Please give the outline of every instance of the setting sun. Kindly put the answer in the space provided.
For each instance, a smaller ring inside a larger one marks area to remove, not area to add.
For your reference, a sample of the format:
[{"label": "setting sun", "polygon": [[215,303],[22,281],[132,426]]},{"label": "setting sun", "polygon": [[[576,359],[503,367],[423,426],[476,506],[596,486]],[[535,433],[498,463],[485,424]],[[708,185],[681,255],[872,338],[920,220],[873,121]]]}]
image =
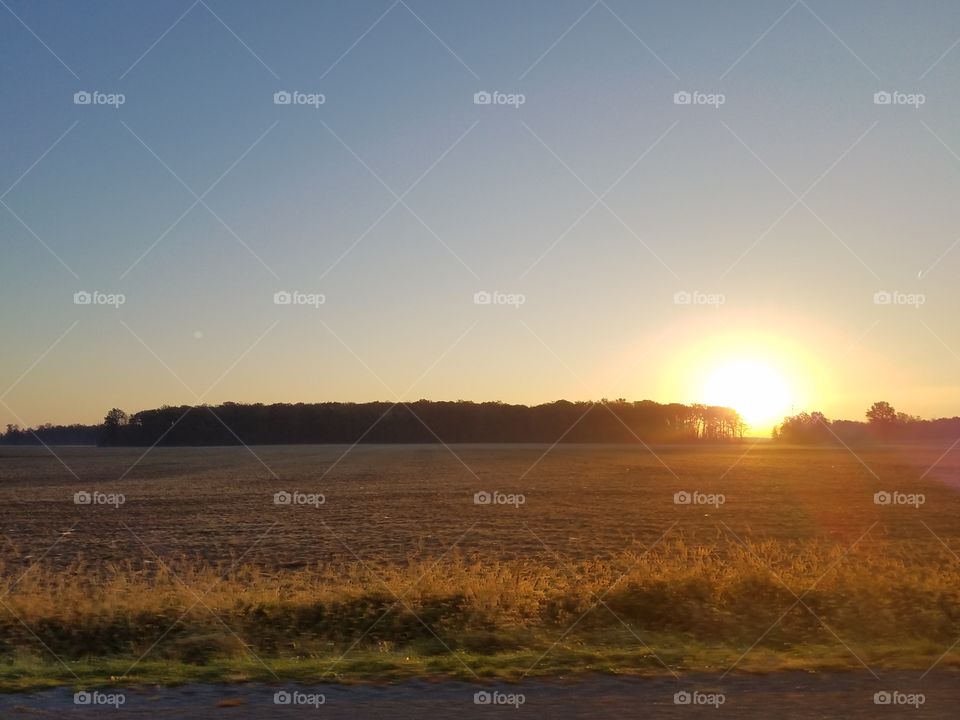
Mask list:
[{"label": "setting sun", "polygon": [[735,408],[751,428],[756,429],[770,427],[790,411],[793,400],[793,394],[789,383],[783,375],[770,365],[762,361],[744,360],[732,362],[719,366],[707,376],[703,390],[704,401],[709,404]]},{"label": "setting sun", "polygon": [[687,402],[734,408],[746,425],[745,434],[752,437],[769,437],[773,428],[788,415],[825,407],[825,399],[837,394],[835,378],[814,349],[820,342],[840,343],[821,327],[791,317],[792,336],[788,337],[780,329],[786,320],[782,317],[774,318],[758,313],[741,313],[732,315],[721,327],[705,321],[689,322],[672,333],[670,349],[662,354],[664,366],[660,391],[663,397],[681,397]]}]

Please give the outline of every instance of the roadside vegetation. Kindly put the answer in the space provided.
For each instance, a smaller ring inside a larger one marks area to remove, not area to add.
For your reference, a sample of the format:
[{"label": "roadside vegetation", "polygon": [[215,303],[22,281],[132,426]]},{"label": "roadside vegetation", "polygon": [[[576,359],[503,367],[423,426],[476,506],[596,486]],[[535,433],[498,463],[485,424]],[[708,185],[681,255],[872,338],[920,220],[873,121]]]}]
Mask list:
[{"label": "roadside vegetation", "polygon": [[[37,568],[20,579],[0,568],[5,611],[0,616],[1,686],[7,689],[59,683],[274,679],[351,681],[434,675],[510,679],[557,672],[658,673],[730,669],[760,671],[790,668],[931,667],[960,635],[960,563],[943,548],[928,544],[874,546],[867,550],[772,542],[711,548],[676,541],[645,555],[626,553],[613,558],[550,566],[528,562],[488,562],[456,556],[440,561],[411,558],[407,563],[373,567],[362,565],[273,570],[242,565],[231,568],[183,560],[169,564],[88,566],[79,563],[58,572]],[[960,653],[941,658],[940,667],[960,664]]]}]

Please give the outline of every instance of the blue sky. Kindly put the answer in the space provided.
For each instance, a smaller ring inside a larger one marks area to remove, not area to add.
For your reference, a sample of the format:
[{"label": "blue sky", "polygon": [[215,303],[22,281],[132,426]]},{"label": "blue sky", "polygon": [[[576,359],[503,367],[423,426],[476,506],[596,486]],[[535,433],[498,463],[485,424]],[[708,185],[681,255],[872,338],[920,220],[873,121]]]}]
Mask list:
[{"label": "blue sky", "polygon": [[[955,199],[960,183],[960,108],[955,79],[960,68],[960,6],[951,2],[532,2],[224,2],[3,2],[0,64],[4,101],[0,107],[0,253],[0,422],[95,421],[112,405],[132,410],[180,402],[365,400],[425,397],[523,402],[611,397],[698,401],[699,379],[732,343],[781,365],[796,389],[798,409],[824,409],[830,416],[857,417],[876,398],[923,415],[954,415],[960,405],[960,328],[955,321],[960,234]],[[78,290],[124,294],[121,307],[73,304]],[[319,107],[273,104],[278,90],[324,94]],[[324,294],[321,307],[276,305],[275,291]],[[478,91],[521,93],[522,106],[473,104]],[[74,104],[77,91],[124,94],[122,106]],[[523,295],[521,306],[474,304],[478,290]],[[721,106],[675,104],[675,92],[723,95]],[[877,105],[875,92],[922,97],[924,103]],[[720,305],[677,304],[677,292],[723,298]],[[877,291],[907,300],[876,304]]]}]

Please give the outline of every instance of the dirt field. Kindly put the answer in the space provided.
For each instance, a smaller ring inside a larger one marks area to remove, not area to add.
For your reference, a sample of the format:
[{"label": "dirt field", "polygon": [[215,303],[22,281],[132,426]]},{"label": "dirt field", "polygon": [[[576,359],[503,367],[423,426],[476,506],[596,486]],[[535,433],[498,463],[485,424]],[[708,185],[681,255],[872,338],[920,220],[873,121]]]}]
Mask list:
[{"label": "dirt field", "polygon": [[[44,564],[63,565],[79,557],[98,562],[184,555],[214,560],[242,559],[268,567],[291,567],[335,560],[396,561],[412,555],[436,558],[453,546],[488,560],[530,558],[543,562],[608,556],[626,549],[644,551],[663,535],[716,545],[743,539],[851,544],[876,522],[865,542],[916,542],[960,549],[960,497],[960,448],[945,455],[942,447],[866,450],[782,448],[747,444],[720,448],[658,447],[655,455],[641,447],[558,446],[548,452],[545,446],[356,446],[306,446],[201,448],[116,449],[56,448],[58,459],[42,448],[0,448],[0,526],[5,538],[2,556],[10,566],[28,566],[41,558]],[[874,492],[922,493],[926,502],[920,507],[875,505]],[[324,505],[275,505],[273,495],[280,491],[324,494]],[[74,504],[75,492],[123,493],[123,506]],[[675,492],[723,493],[723,506],[674,504]],[[475,505],[474,494],[481,491],[524,495],[523,505]]]}]

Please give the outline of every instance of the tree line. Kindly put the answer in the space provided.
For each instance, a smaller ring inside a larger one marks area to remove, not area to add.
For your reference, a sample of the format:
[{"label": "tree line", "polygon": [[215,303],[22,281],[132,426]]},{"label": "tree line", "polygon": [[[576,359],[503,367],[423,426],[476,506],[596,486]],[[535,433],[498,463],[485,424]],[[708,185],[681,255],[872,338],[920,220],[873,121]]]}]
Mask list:
[{"label": "tree line", "polygon": [[864,421],[830,420],[821,412],[801,413],[787,417],[773,429],[773,439],[781,442],[800,444],[858,444],[874,442],[914,442],[954,440],[960,436],[960,417],[927,420],[898,411],[887,401],[877,401],[867,410]]},{"label": "tree line", "polygon": [[533,406],[496,402],[440,401],[344,403],[250,404],[226,403],[215,406],[169,406],[141,411],[131,415],[114,407],[99,425],[51,426],[23,429],[10,424],[0,438],[0,444],[81,444],[110,446],[280,444],[313,443],[611,443],[723,441],[742,437],[746,426],[734,409],[696,404],[662,404],[647,400],[632,402],[624,399],[576,402],[560,401]]}]

